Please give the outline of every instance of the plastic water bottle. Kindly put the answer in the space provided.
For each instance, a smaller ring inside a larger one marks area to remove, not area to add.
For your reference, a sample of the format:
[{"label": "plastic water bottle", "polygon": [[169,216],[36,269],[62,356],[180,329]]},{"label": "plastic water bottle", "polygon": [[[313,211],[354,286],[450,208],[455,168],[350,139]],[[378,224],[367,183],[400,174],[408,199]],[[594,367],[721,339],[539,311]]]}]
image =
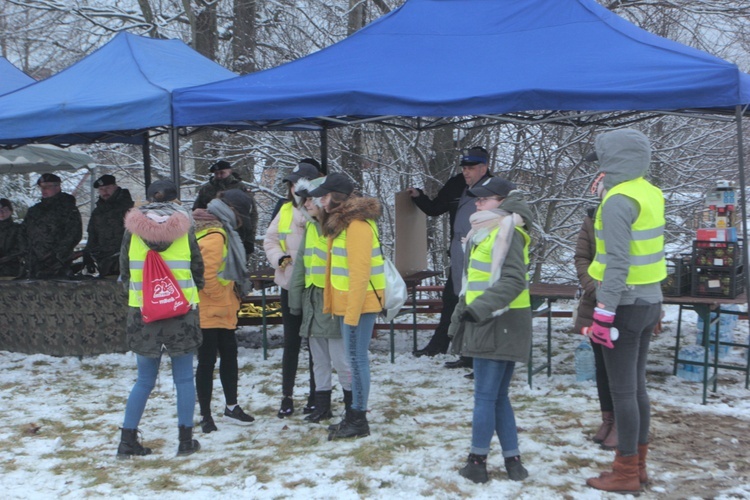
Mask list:
[{"label": "plastic water bottle", "polygon": [[702,365],[698,365],[679,363],[679,361],[693,361],[703,363],[705,351],[704,347],[697,345],[689,345],[680,349],[678,356],[678,363],[677,376],[686,380],[691,381],[702,382],[703,378],[703,372],[704,368]]},{"label": "plastic water bottle", "polygon": [[[722,314],[719,321],[719,338],[720,342],[726,342],[730,343],[734,342],[734,330],[737,323],[737,316],[730,314]],[[697,327],[696,344],[701,346],[704,344],[703,339],[703,334],[704,322],[701,316],[698,316],[696,327]],[[709,327],[710,351],[710,356],[713,356],[716,335],[715,324]],[[724,345],[720,345],[719,350],[719,359],[721,360],[728,356],[730,351],[730,346]],[[727,310],[739,311],[739,307],[734,305],[723,306]],[[712,312],[709,318],[713,321],[718,313]]]},{"label": "plastic water bottle", "polygon": [[580,381],[595,380],[595,362],[593,350],[588,339],[583,339],[575,350],[575,360],[576,380]]}]

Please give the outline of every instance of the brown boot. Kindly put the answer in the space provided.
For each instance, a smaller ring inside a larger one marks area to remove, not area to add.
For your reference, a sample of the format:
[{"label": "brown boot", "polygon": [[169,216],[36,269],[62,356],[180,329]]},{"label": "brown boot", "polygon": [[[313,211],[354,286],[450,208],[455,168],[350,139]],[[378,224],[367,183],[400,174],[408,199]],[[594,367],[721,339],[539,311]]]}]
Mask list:
[{"label": "brown boot", "polygon": [[618,435],[616,426],[616,422],[614,422],[610,429],[610,431],[606,437],[601,444],[600,448],[607,450],[612,450],[616,449],[618,442]]},{"label": "brown boot", "polygon": [[599,428],[595,434],[592,439],[595,443],[599,444],[603,442],[610,432],[613,427],[614,423],[614,412],[610,411],[602,411],[602,422]]},{"label": "brown boot", "polygon": [[648,443],[644,444],[638,444],[638,462],[639,482],[642,484],[648,484],[649,480],[646,467],[646,460],[648,449]]},{"label": "brown boot", "polygon": [[622,493],[629,493],[640,492],[641,486],[638,475],[638,463],[639,459],[638,455],[626,456],[619,455],[619,450],[616,454],[612,472],[607,474],[602,474],[600,477],[588,479],[586,483],[591,487],[604,491]]}]

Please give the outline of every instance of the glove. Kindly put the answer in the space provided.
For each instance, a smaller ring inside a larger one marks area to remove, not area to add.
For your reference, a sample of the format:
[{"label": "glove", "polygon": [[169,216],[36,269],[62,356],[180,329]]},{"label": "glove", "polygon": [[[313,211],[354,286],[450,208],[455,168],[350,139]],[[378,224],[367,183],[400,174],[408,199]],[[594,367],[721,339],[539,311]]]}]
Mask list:
[{"label": "glove", "polygon": [[471,323],[475,323],[478,321],[477,320],[471,312],[468,309],[463,312],[459,318],[462,321]]},{"label": "glove", "polygon": [[280,258],[278,262],[279,266],[279,268],[284,269],[287,265],[291,264],[292,258],[291,260],[291,256],[287,255],[285,255]]},{"label": "glove", "polygon": [[615,347],[612,341],[618,338],[618,331],[612,327],[615,318],[615,314],[597,307],[595,310],[593,317],[594,322],[593,323],[586,333],[593,342],[611,349]]}]

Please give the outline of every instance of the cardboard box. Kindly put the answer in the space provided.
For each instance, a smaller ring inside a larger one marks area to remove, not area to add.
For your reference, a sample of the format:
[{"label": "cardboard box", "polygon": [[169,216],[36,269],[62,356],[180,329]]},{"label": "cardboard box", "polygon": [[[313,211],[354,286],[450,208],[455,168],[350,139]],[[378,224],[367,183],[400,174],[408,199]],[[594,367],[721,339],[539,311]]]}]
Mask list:
[{"label": "cardboard box", "polygon": [[696,240],[701,241],[709,241],[732,242],[737,242],[737,232],[736,228],[702,228],[697,230]]}]

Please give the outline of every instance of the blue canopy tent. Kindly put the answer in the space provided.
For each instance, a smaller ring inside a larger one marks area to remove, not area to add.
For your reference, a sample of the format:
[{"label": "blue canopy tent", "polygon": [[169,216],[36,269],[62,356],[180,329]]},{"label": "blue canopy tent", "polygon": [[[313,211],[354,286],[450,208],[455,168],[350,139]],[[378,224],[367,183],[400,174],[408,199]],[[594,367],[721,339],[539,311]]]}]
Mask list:
[{"label": "blue canopy tent", "polygon": [[61,145],[97,142],[115,142],[143,144],[148,184],[148,130],[157,128],[157,133],[163,133],[165,127],[171,132],[172,176],[179,182],[176,145],[177,134],[173,132],[171,100],[174,88],[203,84],[233,77],[235,74],[201,55],[179,40],[166,40],[143,37],[123,32],[118,34],[109,42],[80,61],[49,78],[7,95],[0,97],[0,144],[13,145],[37,142]]},{"label": "blue canopy tent", "polygon": [[0,95],[6,94],[36,82],[33,78],[27,75],[3,57],[0,57]]}]

